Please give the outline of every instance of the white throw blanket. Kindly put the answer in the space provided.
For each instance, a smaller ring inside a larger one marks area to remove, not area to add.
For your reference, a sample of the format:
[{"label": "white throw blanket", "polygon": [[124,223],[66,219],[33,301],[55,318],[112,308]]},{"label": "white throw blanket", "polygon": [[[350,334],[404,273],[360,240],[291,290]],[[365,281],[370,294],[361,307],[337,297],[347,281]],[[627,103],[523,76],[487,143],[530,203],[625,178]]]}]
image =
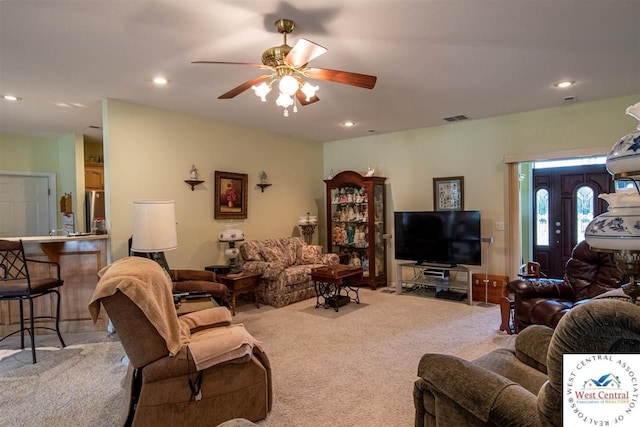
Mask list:
[{"label": "white throw blanket", "polygon": [[171,280],[161,267],[154,261],[139,257],[127,257],[115,262],[100,272],[101,277],[89,305],[91,316],[95,324],[100,312],[100,299],[116,294],[117,290],[122,292],[136,304],[165,341],[169,355],[174,356],[185,353],[180,351],[187,346],[198,370],[202,370],[219,363],[250,356],[255,344],[261,349],[261,344],[252,337],[241,324],[231,325],[231,314],[227,308],[217,307],[188,314],[178,318],[173,301]]}]

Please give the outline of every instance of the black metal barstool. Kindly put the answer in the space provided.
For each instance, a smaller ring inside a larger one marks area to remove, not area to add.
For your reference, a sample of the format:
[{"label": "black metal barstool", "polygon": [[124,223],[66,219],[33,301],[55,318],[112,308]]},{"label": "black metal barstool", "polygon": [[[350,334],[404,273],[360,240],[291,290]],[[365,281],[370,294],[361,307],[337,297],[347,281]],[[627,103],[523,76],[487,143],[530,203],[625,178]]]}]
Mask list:
[{"label": "black metal barstool", "polygon": [[[63,285],[63,281],[60,277],[60,266],[57,262],[27,259],[25,255],[22,240],[16,241],[0,240],[0,301],[8,301],[15,300],[19,301],[20,329],[0,338],[0,342],[17,333],[21,333],[21,349],[25,348],[24,339],[25,331],[27,331],[31,340],[32,358],[33,363],[36,363],[35,329],[46,329],[56,332],[63,348],[65,344],[59,330],[60,304],[60,292],[56,289]],[[34,316],[34,299],[49,294],[56,294],[57,300],[55,316],[49,315]],[[35,263],[48,264],[56,269],[55,277],[31,278],[28,269],[28,263]],[[55,328],[44,326],[35,326],[35,320],[55,320]],[[23,303],[26,299],[29,303],[29,317],[25,319]],[[29,326],[25,328],[25,320],[29,320]]]}]

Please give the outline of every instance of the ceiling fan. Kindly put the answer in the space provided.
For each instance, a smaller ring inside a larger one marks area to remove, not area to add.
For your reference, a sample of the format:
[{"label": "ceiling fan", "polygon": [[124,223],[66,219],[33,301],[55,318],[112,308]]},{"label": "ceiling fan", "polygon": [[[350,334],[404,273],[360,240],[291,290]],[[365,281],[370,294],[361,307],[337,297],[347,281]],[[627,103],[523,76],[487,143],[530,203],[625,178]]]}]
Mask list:
[{"label": "ceiling fan", "polygon": [[293,112],[297,111],[296,101],[304,106],[319,101],[316,92],[319,88],[304,80],[304,78],[323,80],[370,89],[374,87],[377,80],[376,76],[336,70],[308,67],[310,61],[325,53],[327,49],[302,37],[293,47],[287,45],[287,34],[291,33],[295,27],[295,23],[289,19],[280,19],[275,22],[276,30],[283,35],[284,41],[282,45],[269,48],[262,54],[262,64],[235,62],[209,61],[193,61],[194,64],[213,64],[246,65],[260,68],[271,72],[247,81],[219,96],[218,99],[230,99],[251,88],[266,103],[266,97],[275,82],[279,83],[279,96],[275,103],[284,108],[284,115],[288,117],[288,107],[293,105]]}]

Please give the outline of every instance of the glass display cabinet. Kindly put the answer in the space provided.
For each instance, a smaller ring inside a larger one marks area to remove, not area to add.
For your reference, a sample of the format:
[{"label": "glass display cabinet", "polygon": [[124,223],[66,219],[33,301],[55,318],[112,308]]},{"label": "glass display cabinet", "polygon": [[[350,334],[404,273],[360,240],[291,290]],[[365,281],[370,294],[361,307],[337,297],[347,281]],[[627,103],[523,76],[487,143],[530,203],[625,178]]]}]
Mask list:
[{"label": "glass display cabinet", "polygon": [[385,177],[373,176],[364,176],[359,173],[351,171],[343,171],[331,179],[326,180],[327,228],[328,251],[338,254],[342,263],[362,267],[363,271],[363,282],[373,289],[387,285],[387,256],[384,236],[386,228],[385,213]]}]

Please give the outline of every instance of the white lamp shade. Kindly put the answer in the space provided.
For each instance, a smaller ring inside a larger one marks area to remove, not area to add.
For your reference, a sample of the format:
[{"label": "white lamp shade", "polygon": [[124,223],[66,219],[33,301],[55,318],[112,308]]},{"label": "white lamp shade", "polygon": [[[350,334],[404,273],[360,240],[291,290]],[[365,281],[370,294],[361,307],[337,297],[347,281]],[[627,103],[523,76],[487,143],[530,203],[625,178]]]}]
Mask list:
[{"label": "white lamp shade", "polygon": [[271,91],[271,87],[265,83],[264,82],[257,86],[253,85],[252,88],[257,96],[261,98],[262,102],[266,102],[266,95]]},{"label": "white lamp shade", "polygon": [[304,94],[305,94],[307,102],[311,100],[309,99],[315,96],[316,92],[319,88],[319,86],[314,86],[307,82],[305,82],[301,89]]},{"label": "white lamp shade", "polygon": [[285,76],[280,79],[279,85],[279,91],[287,95],[292,96],[298,91],[299,87],[299,83],[294,77],[290,76]]},{"label": "white lamp shade", "polygon": [[[635,180],[640,180],[640,125],[638,125],[636,131],[622,137],[611,149],[607,157],[606,166],[608,170],[614,177],[614,179],[619,179],[623,178]],[[626,110],[626,114],[640,120],[640,103],[630,106]]]},{"label": "white lamp shade", "polygon": [[590,246],[597,249],[612,250],[640,251],[640,195],[634,187],[633,189],[619,189],[616,193],[602,194],[598,196],[609,203],[608,211],[594,218],[587,227],[585,233],[585,239]]},{"label": "white lamp shade", "polygon": [[280,93],[280,94],[276,101],[276,104],[281,107],[286,108],[292,105],[293,105],[294,102],[292,97],[284,93]]},{"label": "white lamp shade", "polygon": [[222,242],[232,242],[243,241],[245,238],[243,231],[237,228],[236,224],[232,224],[226,225],[226,229],[220,233],[218,241]]},{"label": "white lamp shade", "polygon": [[160,252],[177,249],[177,233],[176,228],[175,205],[174,200],[140,200],[134,202],[134,215],[132,232],[133,236],[132,241],[132,251],[146,253]]}]

